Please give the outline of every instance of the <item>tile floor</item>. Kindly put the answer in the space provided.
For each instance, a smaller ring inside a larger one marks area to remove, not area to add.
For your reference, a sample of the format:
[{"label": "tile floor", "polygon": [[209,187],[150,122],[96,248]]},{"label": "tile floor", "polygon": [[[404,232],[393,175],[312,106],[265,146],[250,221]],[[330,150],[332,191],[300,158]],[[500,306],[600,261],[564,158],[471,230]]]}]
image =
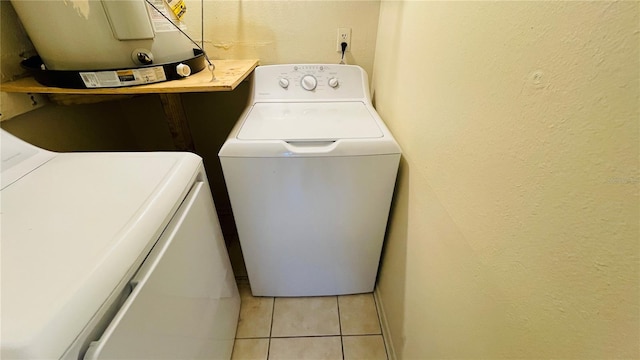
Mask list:
[{"label": "tile floor", "polygon": [[289,359],[302,360],[311,359],[316,360],[351,359],[386,360],[387,356],[375,303],[372,294],[339,296],[291,298],[253,297],[248,284],[241,281],[238,285],[242,302],[232,360],[270,360]]}]

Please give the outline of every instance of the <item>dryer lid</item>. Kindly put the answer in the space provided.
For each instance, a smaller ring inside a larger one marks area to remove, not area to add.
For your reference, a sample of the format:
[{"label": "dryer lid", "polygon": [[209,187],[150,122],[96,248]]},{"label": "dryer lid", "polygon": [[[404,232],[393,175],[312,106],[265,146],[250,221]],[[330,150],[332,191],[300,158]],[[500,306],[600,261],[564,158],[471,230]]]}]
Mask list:
[{"label": "dryer lid", "polygon": [[256,103],[249,112],[237,136],[241,140],[260,140],[311,141],[328,140],[382,138],[383,134],[376,121],[363,102],[302,102],[300,103]]},{"label": "dryer lid", "polygon": [[56,153],[45,150],[32,145],[12,135],[4,130],[0,129],[1,161],[0,167],[1,171],[0,185],[2,189],[10,185],[22,177],[29,173],[56,156]]},{"label": "dryer lid", "polygon": [[59,359],[132,267],[142,260],[168,222],[189,188],[200,165],[200,158],[190,153],[153,152],[149,153],[61,153],[1,191],[2,245],[0,260],[2,275],[2,336],[0,340],[0,357],[16,359]]}]

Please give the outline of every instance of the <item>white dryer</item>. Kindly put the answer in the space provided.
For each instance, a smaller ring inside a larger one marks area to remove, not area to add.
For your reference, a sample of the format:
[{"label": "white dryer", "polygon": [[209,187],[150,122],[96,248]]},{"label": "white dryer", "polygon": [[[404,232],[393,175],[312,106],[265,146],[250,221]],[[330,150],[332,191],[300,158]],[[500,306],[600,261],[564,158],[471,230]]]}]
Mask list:
[{"label": "white dryer", "polygon": [[316,296],[373,292],[401,152],[399,147],[371,104],[366,73],[358,66],[316,64],[312,65],[283,65],[261,66],[255,70],[251,103],[232,131],[219,153],[252,291],[256,296]]},{"label": "white dryer", "polygon": [[201,159],[194,154],[170,152],[148,153],[54,153],[37,148],[1,130],[2,154],[1,228],[1,306],[2,330],[0,358],[5,359],[168,359],[204,358],[229,359],[233,345],[240,301]]}]

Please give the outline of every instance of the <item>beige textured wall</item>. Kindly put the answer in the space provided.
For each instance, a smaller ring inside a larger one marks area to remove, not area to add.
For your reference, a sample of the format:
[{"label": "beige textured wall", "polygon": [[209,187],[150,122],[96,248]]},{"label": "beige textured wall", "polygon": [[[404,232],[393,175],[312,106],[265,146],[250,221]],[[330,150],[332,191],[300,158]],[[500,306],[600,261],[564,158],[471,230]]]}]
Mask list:
[{"label": "beige textured wall", "polygon": [[450,358],[640,358],[639,196],[639,60],[639,2],[421,2],[382,2],[375,61],[374,80],[376,107],[402,146],[404,154],[378,288],[397,356],[402,359]]},{"label": "beige textured wall", "polygon": [[[218,1],[206,0],[204,4],[205,22],[205,48],[212,58],[260,58],[261,64],[294,63],[337,63],[341,60],[336,48],[337,27],[352,27],[352,48],[346,57],[347,62],[360,65],[370,74],[372,70],[380,2],[376,1],[343,0],[265,1]],[[197,18],[200,11],[200,0],[189,0],[188,4]],[[194,38],[199,38],[200,28],[198,23],[194,23],[190,32]]]}]

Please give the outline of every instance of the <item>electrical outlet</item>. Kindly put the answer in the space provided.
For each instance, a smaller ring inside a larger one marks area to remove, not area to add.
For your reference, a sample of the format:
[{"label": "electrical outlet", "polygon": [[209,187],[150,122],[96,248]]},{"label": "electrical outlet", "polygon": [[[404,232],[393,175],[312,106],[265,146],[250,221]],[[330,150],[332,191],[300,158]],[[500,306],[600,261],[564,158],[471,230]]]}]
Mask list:
[{"label": "electrical outlet", "polygon": [[347,45],[346,52],[349,52],[352,46],[351,39],[351,28],[338,28],[337,35],[337,46],[336,51],[338,52],[342,52],[341,43],[346,41]]}]

